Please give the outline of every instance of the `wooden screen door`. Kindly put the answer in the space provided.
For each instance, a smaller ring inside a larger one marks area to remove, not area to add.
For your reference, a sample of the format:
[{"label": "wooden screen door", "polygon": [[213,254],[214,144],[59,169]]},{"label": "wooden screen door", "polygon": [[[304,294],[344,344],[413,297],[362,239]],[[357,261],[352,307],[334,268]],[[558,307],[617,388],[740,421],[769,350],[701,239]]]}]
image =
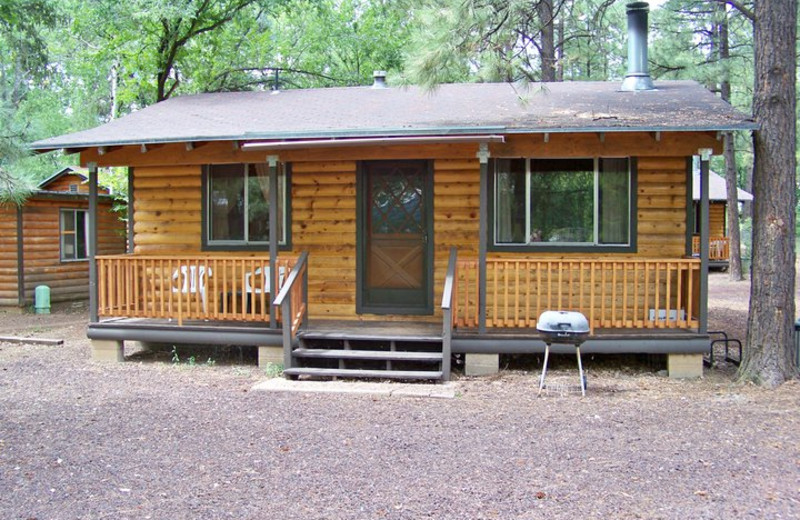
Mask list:
[{"label": "wooden screen door", "polygon": [[432,268],[433,247],[432,234],[432,180],[431,167],[429,161],[368,161],[360,164],[357,200],[359,211],[358,238],[358,286],[357,309],[358,313],[401,314],[429,314],[433,313]]}]

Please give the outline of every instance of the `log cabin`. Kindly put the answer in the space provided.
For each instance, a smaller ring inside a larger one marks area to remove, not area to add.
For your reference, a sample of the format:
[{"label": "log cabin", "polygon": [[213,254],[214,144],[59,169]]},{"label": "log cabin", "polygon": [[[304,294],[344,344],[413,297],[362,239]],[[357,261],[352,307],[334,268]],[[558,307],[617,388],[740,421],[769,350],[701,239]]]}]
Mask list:
[{"label": "log cabin", "polygon": [[[92,259],[89,337],[95,359],[123,360],[124,341],[250,345],[259,347],[259,363],[281,362],[286,376],[363,377],[448,380],[453,355],[464,355],[466,374],[496,372],[500,353],[543,353],[545,345],[534,327],[543,310],[577,310],[587,317],[592,330],[583,352],[663,354],[673,378],[702,375],[702,353],[707,351],[708,230],[708,159],[722,152],[723,133],[757,128],[753,121],[693,81],[652,81],[647,73],[646,45],[622,82],[571,82],[536,84],[446,84],[430,92],[416,87],[391,88],[379,72],[373,86],[260,92],[211,93],[172,98],[96,128],[33,143],[39,152],[59,149],[79,154],[94,186],[98,166],[128,166],[133,251],[125,255],[98,255]],[[700,156],[700,256],[692,255],[692,157]],[[553,352],[575,352],[570,345],[553,346]]]},{"label": "log cabin", "polygon": [[[0,204],[0,306],[25,308],[33,304],[35,287],[43,284],[50,288],[50,299],[53,303],[89,299],[89,260],[90,252],[87,248],[89,220],[89,189],[86,172],[76,167],[65,167],[41,182],[22,204]],[[97,197],[97,255],[123,254],[126,250],[126,227],[118,212],[113,210],[115,201],[109,189],[99,186]]]},{"label": "log cabin", "polygon": [[[728,235],[727,202],[726,179],[709,170],[709,267],[724,270],[728,268],[731,250],[730,245],[730,239]],[[693,256],[700,257],[700,223],[701,215],[699,182],[700,178],[699,163],[694,169],[693,200]],[[753,201],[753,195],[737,187],[737,202]]]}]

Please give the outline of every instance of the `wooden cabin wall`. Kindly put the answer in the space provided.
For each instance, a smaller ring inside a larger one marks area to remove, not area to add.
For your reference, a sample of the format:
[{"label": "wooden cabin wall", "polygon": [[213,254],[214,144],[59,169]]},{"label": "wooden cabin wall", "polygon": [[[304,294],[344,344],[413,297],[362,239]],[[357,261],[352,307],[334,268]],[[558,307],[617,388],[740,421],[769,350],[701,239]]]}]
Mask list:
[{"label": "wooden cabin wall", "polygon": [[[51,290],[51,302],[58,302],[88,299],[88,261],[83,260],[64,262],[60,261],[60,209],[88,209],[88,201],[29,200],[24,207],[23,247],[25,272],[25,300],[33,303],[35,287],[39,285],[48,285]],[[98,206],[98,255],[125,253],[126,246],[125,223],[119,220],[119,213],[112,211],[112,201],[100,200]]]},{"label": "wooden cabin wall", "polygon": [[711,202],[709,206],[709,237],[722,237],[727,236],[726,219],[726,202]]},{"label": "wooden cabin wall", "polygon": [[17,271],[17,207],[13,205],[0,205],[0,306],[18,305],[18,301],[17,284],[18,286]]},{"label": "wooden cabin wall", "polygon": [[134,170],[133,186],[134,190],[134,253],[139,254],[161,254],[200,253],[202,246],[201,226],[202,222],[201,208],[202,204],[201,182],[201,166],[156,166],[154,167],[139,167]]},{"label": "wooden cabin wall", "polygon": [[[383,316],[356,316],[356,160],[329,160],[297,161],[292,163],[292,254],[309,251],[309,303],[311,318],[387,319]],[[201,216],[202,190],[201,165],[137,167],[134,172],[134,251],[138,254],[196,254],[202,251]],[[638,161],[637,200],[638,252],[625,255],[613,254],[601,255],[546,253],[523,255],[531,257],[570,258],[628,257],[681,259],[685,253],[686,175],[685,158],[642,157]],[[476,258],[478,253],[479,213],[479,164],[477,159],[453,152],[457,156],[434,159],[434,299],[436,312],[431,319],[439,319],[440,313],[438,309],[450,247],[457,246],[460,258]],[[492,252],[489,257],[509,255]]]}]

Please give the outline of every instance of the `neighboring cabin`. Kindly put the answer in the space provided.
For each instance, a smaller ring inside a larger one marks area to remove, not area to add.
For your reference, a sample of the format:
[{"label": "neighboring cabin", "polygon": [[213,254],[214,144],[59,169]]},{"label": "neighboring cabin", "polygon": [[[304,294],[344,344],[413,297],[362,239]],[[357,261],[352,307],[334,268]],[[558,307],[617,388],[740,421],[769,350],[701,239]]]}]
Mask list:
[{"label": "neighboring cabin", "polygon": [[[730,240],[728,236],[726,180],[715,172],[709,171],[709,263],[710,267],[726,269],[729,265],[730,253]],[[693,203],[693,254],[698,257],[700,253],[700,227],[701,221],[700,194],[699,185],[700,173],[699,167],[694,169]],[[737,188],[737,196],[738,202],[753,201],[753,196],[744,190]]]},{"label": "neighboring cabin", "polygon": [[[89,299],[89,252],[87,248],[89,224],[89,188],[85,169],[66,167],[41,182],[20,206],[13,204],[0,205],[0,306],[23,306],[33,305],[35,286],[46,285],[51,288],[51,302],[59,302]],[[114,200],[108,189],[100,187],[98,191],[98,254],[120,254],[126,251],[125,225],[118,212],[112,210]]]}]

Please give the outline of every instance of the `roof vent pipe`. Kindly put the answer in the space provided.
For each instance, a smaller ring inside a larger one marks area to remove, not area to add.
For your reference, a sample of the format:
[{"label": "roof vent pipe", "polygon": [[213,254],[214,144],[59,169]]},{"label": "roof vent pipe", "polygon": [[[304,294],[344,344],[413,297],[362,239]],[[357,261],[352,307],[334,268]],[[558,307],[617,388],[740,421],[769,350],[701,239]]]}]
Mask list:
[{"label": "roof vent pipe", "polygon": [[645,2],[632,2],[627,5],[628,45],[628,71],[621,87],[621,91],[631,91],[654,90],[655,88],[649,74],[648,57],[648,20],[649,4]]},{"label": "roof vent pipe", "polygon": [[386,81],[386,75],[387,75],[386,71],[374,71],[373,74],[374,81],[371,88],[376,89],[383,89],[388,88]]}]

